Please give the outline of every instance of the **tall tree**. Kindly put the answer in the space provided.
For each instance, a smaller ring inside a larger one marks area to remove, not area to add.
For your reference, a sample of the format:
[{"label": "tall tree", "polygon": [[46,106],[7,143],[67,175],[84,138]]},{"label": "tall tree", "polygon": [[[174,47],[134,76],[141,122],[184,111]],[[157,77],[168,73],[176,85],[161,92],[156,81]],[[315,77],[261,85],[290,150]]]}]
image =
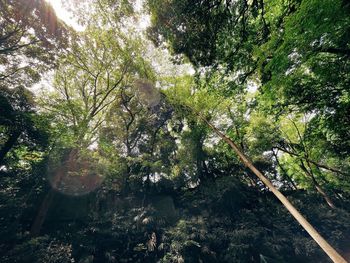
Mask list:
[{"label": "tall tree", "polygon": [[[65,186],[74,182],[71,174],[79,174],[89,182],[89,173],[85,173],[87,166],[94,164],[97,172],[102,156],[98,155],[100,133],[107,123],[107,115],[119,99],[126,99],[126,91],[140,80],[145,78],[152,82],[152,71],[148,63],[141,56],[141,44],[137,40],[129,38],[120,30],[106,29],[90,26],[77,38],[69,53],[63,57],[55,74],[54,91],[49,94],[49,98],[45,98],[41,104],[46,111],[55,115],[52,124],[58,128],[57,137],[51,153],[53,171],[50,181],[52,186],[57,190],[74,194],[88,187],[84,181],[79,181],[77,189]],[[52,190],[50,190],[42,204],[32,226],[32,234],[37,236],[46,217],[52,198]],[[101,179],[95,174],[94,187]]]},{"label": "tall tree", "polygon": [[54,85],[55,91],[49,100],[43,100],[43,106],[50,111],[57,113],[57,121],[64,123],[75,142],[86,147],[93,143],[96,132],[103,124],[110,107],[120,95],[120,91],[132,85],[138,78],[147,78],[149,67],[145,61],[140,57],[138,42],[127,38],[123,33],[112,29],[108,30],[104,30],[100,28],[89,28],[84,32],[79,40],[72,46],[72,50],[65,58],[61,60],[59,68],[56,73]]},{"label": "tall tree", "polygon": [[[177,94],[177,88],[171,90],[167,90],[167,94],[172,97],[175,103],[179,103],[185,107],[188,107],[190,113],[195,114],[205,123],[223,140],[232,148],[244,165],[252,171],[268,188],[281,202],[290,213],[302,226],[319,245],[330,258],[335,262],[345,263],[346,261],[318,232],[300,213],[288,199],[273,185],[269,179],[260,172],[253,163],[242,151],[239,146],[223,133],[208,120],[206,115],[210,112],[214,113],[213,108],[213,106],[218,105],[215,102],[218,95],[214,94],[215,99],[211,99],[210,93],[206,93],[201,90],[193,95],[192,98],[183,94],[187,93]],[[198,100],[203,94],[207,95],[205,108],[203,104],[203,100]],[[220,108],[215,107],[216,111],[225,105],[224,100],[221,100]],[[326,197],[327,201],[329,201],[327,195]],[[191,89],[187,86],[187,90]]]}]

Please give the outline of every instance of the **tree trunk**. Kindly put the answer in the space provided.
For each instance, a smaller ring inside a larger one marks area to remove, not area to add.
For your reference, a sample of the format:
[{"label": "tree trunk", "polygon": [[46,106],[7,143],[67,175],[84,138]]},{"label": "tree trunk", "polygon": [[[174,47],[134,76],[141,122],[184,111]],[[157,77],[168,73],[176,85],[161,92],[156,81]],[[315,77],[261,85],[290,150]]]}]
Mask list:
[{"label": "tree trunk", "polygon": [[52,189],[50,189],[48,193],[46,195],[42,203],[35,219],[32,225],[30,230],[30,234],[33,236],[38,236],[40,233],[41,228],[46,218],[47,214],[48,211],[54,196],[54,190]]},{"label": "tree trunk", "polygon": [[280,150],[286,153],[287,153],[292,156],[297,156],[295,157],[301,158],[310,163],[314,165],[318,168],[322,168],[333,172],[336,173],[341,174],[346,176],[349,174],[345,172],[344,172],[332,167],[330,167],[324,164],[319,163],[299,154],[296,153],[281,147],[274,147],[275,149]]},{"label": "tree trunk", "polygon": [[240,158],[243,163],[262,181],[281,202],[286,208],[293,216],[302,226],[317,243],[330,258],[336,263],[348,263],[316,230],[299,212],[279,190],[273,186],[269,179],[262,174],[253,164],[241,151],[235,143],[230,139],[222,133],[213,125],[203,117],[201,115],[197,114],[207,125],[233,149]]},{"label": "tree trunk", "polygon": [[304,164],[302,160],[301,163],[300,167],[306,174],[306,175],[310,177],[312,181],[317,192],[324,198],[326,202],[329,206],[330,208],[335,209],[336,207],[332,200],[331,199],[328,195],[322,188],[317,181],[312,172],[307,169]]},{"label": "tree trunk", "polygon": [[13,132],[5,143],[3,147],[0,150],[0,165],[3,164],[4,159],[6,155],[13,147],[17,141],[17,140],[21,134],[21,130],[18,129]]},{"label": "tree trunk", "polygon": [[337,208],[336,207],[335,205],[326,192],[322,189],[318,183],[315,183],[315,187],[317,191],[318,192],[323,196],[326,202],[329,206],[330,207],[333,209]]},{"label": "tree trunk", "polygon": [[292,179],[288,174],[280,163],[277,155],[274,151],[273,149],[272,151],[274,156],[277,164],[280,168],[282,172],[283,175],[281,176],[287,178],[287,179],[290,183],[294,189],[294,190],[298,190],[298,188]]}]

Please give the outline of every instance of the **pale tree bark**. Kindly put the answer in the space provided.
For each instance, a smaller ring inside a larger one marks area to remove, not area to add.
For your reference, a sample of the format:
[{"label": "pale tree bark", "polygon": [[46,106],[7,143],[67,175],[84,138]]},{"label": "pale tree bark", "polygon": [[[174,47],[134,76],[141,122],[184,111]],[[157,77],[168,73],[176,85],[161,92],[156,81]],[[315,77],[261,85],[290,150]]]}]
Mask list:
[{"label": "pale tree bark", "polygon": [[201,120],[202,120],[222,139],[230,146],[239,157],[246,167],[247,167],[267,186],[270,190],[281,202],[290,213],[301,225],[309,234],[314,240],[331,259],[336,263],[348,263],[316,230],[300,213],[290,202],[271,182],[268,178],[264,176],[242,152],[236,144],[219,130],[205,118],[199,114],[197,114]]}]

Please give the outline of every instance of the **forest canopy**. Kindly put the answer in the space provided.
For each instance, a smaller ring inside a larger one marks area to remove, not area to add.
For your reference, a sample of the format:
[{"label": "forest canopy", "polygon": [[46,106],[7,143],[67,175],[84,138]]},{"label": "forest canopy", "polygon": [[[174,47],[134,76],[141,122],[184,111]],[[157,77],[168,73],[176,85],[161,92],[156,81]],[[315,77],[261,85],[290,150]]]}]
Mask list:
[{"label": "forest canopy", "polygon": [[350,262],[350,3],[345,0],[108,0],[0,0],[0,262],[94,263],[101,262],[299,262]]}]

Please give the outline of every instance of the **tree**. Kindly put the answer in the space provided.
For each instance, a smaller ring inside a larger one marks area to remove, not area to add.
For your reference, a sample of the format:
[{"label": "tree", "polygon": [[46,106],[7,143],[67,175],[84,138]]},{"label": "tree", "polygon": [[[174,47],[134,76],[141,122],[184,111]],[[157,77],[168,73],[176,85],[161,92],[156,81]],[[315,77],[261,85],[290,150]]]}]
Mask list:
[{"label": "tree", "polygon": [[119,171],[114,175],[115,179],[119,179],[120,191],[125,194],[135,191],[151,191],[152,182],[158,181],[162,179],[163,175],[168,173],[169,168],[172,164],[175,139],[171,135],[167,127],[172,118],[172,110],[167,103],[166,98],[157,91],[151,82],[144,80],[139,80],[134,85],[119,91],[120,95],[114,102],[106,118],[106,126],[101,130],[99,144],[101,146],[100,151],[102,155],[107,157],[114,166],[119,166]]},{"label": "tree", "polygon": [[[41,105],[48,113],[56,115],[51,124],[57,129],[53,151],[50,152],[52,173],[50,180],[51,184],[56,190],[75,195],[86,193],[85,189],[94,190],[101,182],[100,173],[101,163],[107,166],[108,162],[103,163],[104,157],[99,154],[100,133],[107,123],[107,116],[111,111],[113,106],[120,98],[125,99],[126,91],[131,87],[135,86],[139,80],[148,79],[152,82],[152,72],[149,65],[140,55],[141,46],[138,41],[127,37],[123,32],[112,29],[103,29],[91,26],[85,30],[72,46],[72,50],[61,60],[60,65],[56,72],[54,84],[54,90],[49,97],[42,101]],[[44,221],[52,199],[53,191],[51,189],[45,198],[32,227],[32,234],[37,236]],[[95,172],[85,173],[87,167],[96,167]],[[92,181],[88,177],[93,174],[93,188],[85,184]],[[77,183],[77,187],[69,188],[67,184]],[[81,175],[81,180],[76,181],[73,175]]]},{"label": "tree", "polygon": [[[261,97],[259,99],[265,107],[274,112],[300,112],[314,115],[314,129],[322,130],[321,136],[325,136],[336,154],[341,158],[347,155],[349,139],[348,129],[349,123],[347,111],[349,110],[349,95],[347,91],[349,80],[349,49],[347,45],[349,37],[349,6],[343,1],[313,1],[307,2],[303,0],[295,12],[284,19],[283,31],[273,30],[270,41],[263,45],[259,56],[262,61],[259,71],[262,79]],[[325,23],[321,23],[315,16],[324,18]]]},{"label": "tree", "polygon": [[[168,93],[175,102],[188,108],[190,114],[195,114],[214,132],[231,147],[245,166],[250,169],[281,202],[284,206],[291,214],[320,246],[329,257],[335,262],[347,262],[316,230],[300,213],[293,205],[271,182],[268,178],[261,173],[259,169],[257,169],[251,160],[250,161],[235,142],[234,142],[211,123],[205,115],[208,115],[208,111],[212,110],[214,100],[211,99],[208,93],[207,93],[206,106],[204,109],[202,100],[197,99],[203,95],[203,90],[194,94],[192,98],[182,96],[185,94],[177,94],[176,89],[174,90],[167,90]],[[221,101],[221,108],[224,103],[225,102]],[[198,106],[202,104],[202,107]],[[328,201],[328,197],[326,196]]]},{"label": "tree", "polygon": [[10,1],[2,0],[0,4],[0,63],[1,67],[0,76],[1,87],[21,85],[27,87],[36,82],[41,78],[41,74],[54,67],[58,52],[63,50],[67,45],[70,30],[63,22],[59,20],[50,4],[43,0],[29,0],[31,1],[16,0]]},{"label": "tree", "polygon": [[[35,63],[44,67],[34,69],[38,74],[44,68],[54,68],[54,79],[51,86],[43,87],[35,103],[30,93],[19,84],[27,87],[35,80],[22,70],[24,79],[8,80],[8,88],[0,90],[0,152],[7,152],[0,169],[0,225],[0,262],[26,261],[127,262],[314,262],[327,261],[326,255],[308,235],[308,232],[337,263],[345,261],[318,233],[322,234],[337,249],[347,257],[349,236],[349,159],[346,148],[337,136],[347,137],[343,119],[347,109],[346,76],[347,3],[335,1],[335,17],[330,10],[330,1],[284,1],[280,0],[226,1],[150,0],[145,3],[151,12],[152,27],[147,32],[161,48],[155,51],[137,23],[148,18],[141,14],[140,1],[74,0],[65,1],[85,30],[70,34],[67,48],[48,66],[39,57]],[[171,52],[170,61],[180,64],[190,60],[195,68],[194,75],[189,74],[188,67],[172,65],[168,58]],[[39,56],[45,50],[35,42],[17,49],[22,51],[37,45]],[[333,76],[336,66],[345,66],[340,70],[343,81]],[[326,20],[314,19],[310,12],[322,14]],[[341,122],[332,128],[331,116]],[[17,142],[11,138],[18,132],[16,127],[21,127]],[[6,5],[11,11],[16,0]],[[336,96],[322,97],[323,92]],[[308,89],[319,96],[314,99]],[[54,47],[61,40],[54,38]],[[326,202],[337,207],[331,210]],[[39,35],[29,29],[28,34]],[[308,33],[308,24],[314,31]]]},{"label": "tree", "polygon": [[104,30],[97,28],[90,28],[85,31],[80,39],[73,45],[72,50],[61,62],[55,77],[55,81],[54,85],[56,92],[52,93],[50,101],[43,101],[43,106],[49,110],[57,113],[57,121],[63,123],[71,134],[74,141],[84,147],[86,147],[93,143],[95,134],[103,124],[110,107],[120,95],[120,91],[132,85],[137,79],[145,77],[148,69],[147,62],[143,61],[139,54],[137,42],[127,38],[123,33],[112,30]]},{"label": "tree", "polygon": [[[348,85],[348,55],[349,5],[342,1],[310,1],[269,1],[241,1],[217,2],[203,1],[194,4],[190,1],[148,1],[149,7],[152,14],[152,26],[149,31],[152,39],[157,43],[168,42],[175,55],[185,54],[200,72],[213,72],[231,79],[237,85],[231,85],[226,89],[235,90],[245,90],[241,84],[246,84],[250,81],[256,82],[261,93],[257,99],[263,110],[275,115],[291,112],[313,113],[320,127],[335,151],[341,158],[345,157],[348,146],[348,93],[345,89]],[[327,22],[321,24],[315,17],[316,13]]]},{"label": "tree", "polygon": [[48,141],[48,135],[43,126],[43,120],[35,111],[33,96],[28,90],[22,87],[18,87],[13,89],[0,89],[0,102],[2,106],[0,112],[0,126],[2,134],[2,139],[1,141],[2,145],[0,151],[0,165],[2,165],[6,156],[16,145],[20,141],[22,145],[20,146],[26,146],[33,149],[45,147]]},{"label": "tree", "polygon": [[[292,1],[287,3],[278,1],[266,3],[262,1],[254,1],[250,3],[246,1],[226,2],[219,1],[214,3],[206,1],[193,5],[188,1],[170,1],[163,3],[156,1],[148,1],[152,15],[153,25],[150,32],[155,42],[168,42],[174,54],[185,54],[193,63],[200,74],[215,71],[236,81],[238,89],[244,92],[244,87],[239,87],[240,83],[245,84],[249,81],[258,82],[262,94],[256,98],[262,109],[278,118],[281,113],[302,112],[316,114],[315,118],[325,120],[330,111],[335,116],[341,116],[347,108],[347,94],[344,90],[347,77],[330,79],[321,68],[325,65],[319,61],[324,61],[323,54],[318,55],[324,51],[331,53],[330,61],[340,61],[346,67],[348,59],[346,43],[348,27],[348,8],[342,9],[343,3],[338,0],[335,6],[333,2],[322,2],[322,9],[317,1],[308,2]],[[306,168],[303,160],[301,164],[302,169],[312,180],[317,190],[326,198],[328,203],[333,206],[331,201],[316,180],[311,167]],[[238,147],[212,126],[213,130],[217,132],[235,151],[247,166],[255,169],[253,164],[246,159]],[[319,12],[330,21],[335,18],[336,23],[328,23],[319,30],[320,22],[309,12]],[[321,94],[315,100],[312,95],[324,92],[325,88],[332,90],[337,89],[336,96],[327,95],[327,99],[323,100]],[[336,34],[327,35],[328,29],[337,27]],[[337,105],[337,110],[329,110],[328,104]],[[346,148],[347,142],[342,142],[337,149]],[[285,91],[298,89],[298,93],[293,94]],[[281,79],[288,79],[287,85],[281,84]],[[289,78],[299,71],[298,78]],[[338,157],[342,156],[345,151],[339,150]],[[347,125],[346,119],[338,122]],[[256,171],[256,175],[260,178],[261,173]],[[314,30],[308,30],[311,24]],[[346,134],[342,132],[344,138],[348,138]],[[301,27],[298,21],[303,21]],[[309,94],[308,98],[302,94]],[[308,76],[302,78],[301,74]],[[306,63],[312,63],[311,67]],[[207,41],[203,41],[204,36]],[[336,60],[332,56],[337,56]]]}]

